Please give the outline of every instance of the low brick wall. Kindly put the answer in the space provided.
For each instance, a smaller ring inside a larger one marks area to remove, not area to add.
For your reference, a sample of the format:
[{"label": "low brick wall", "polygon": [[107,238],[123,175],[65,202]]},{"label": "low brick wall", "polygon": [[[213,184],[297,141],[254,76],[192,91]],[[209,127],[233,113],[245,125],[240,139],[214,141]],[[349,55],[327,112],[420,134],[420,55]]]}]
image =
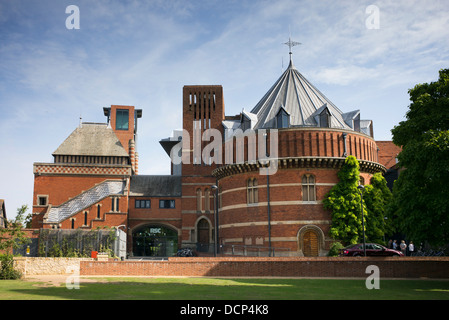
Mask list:
[{"label": "low brick wall", "polygon": [[362,258],[338,257],[334,258],[324,257],[312,258],[294,257],[258,258],[204,258],[200,257],[190,258],[171,258],[167,261],[136,261],[132,260],[120,261],[80,261],[80,276],[102,276],[106,275],[117,276],[199,276],[222,277],[352,277],[367,278],[366,268],[370,265],[374,265],[379,268],[380,276],[386,278],[449,278],[449,257],[383,258]]},{"label": "low brick wall", "polygon": [[72,274],[80,269],[80,261],[94,261],[94,259],[88,258],[55,258],[33,257],[14,257],[14,265],[17,270],[21,271],[23,276],[48,275],[67,275]]}]

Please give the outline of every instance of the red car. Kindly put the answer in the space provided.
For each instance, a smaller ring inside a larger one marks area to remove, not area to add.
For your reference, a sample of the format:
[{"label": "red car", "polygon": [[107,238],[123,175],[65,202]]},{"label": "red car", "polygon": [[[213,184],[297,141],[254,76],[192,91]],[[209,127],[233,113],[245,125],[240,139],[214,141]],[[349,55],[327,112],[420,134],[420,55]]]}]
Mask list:
[{"label": "red car", "polygon": [[[403,256],[402,252],[395,250],[389,249],[381,245],[373,243],[366,243],[366,256]],[[344,256],[364,256],[363,242],[362,244],[357,244],[348,246],[341,250],[340,254]]]}]

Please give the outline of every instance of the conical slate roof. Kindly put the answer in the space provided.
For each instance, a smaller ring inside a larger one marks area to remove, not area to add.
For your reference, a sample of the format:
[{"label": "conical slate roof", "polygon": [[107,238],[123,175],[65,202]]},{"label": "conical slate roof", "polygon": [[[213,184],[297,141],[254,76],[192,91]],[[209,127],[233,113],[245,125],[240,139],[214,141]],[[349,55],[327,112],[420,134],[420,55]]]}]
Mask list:
[{"label": "conical slate roof", "polygon": [[345,121],[345,115],[326,97],[299,72],[294,66],[291,59],[289,66],[264,96],[250,112],[257,116],[257,121],[253,129],[268,128],[276,127],[276,116],[282,107],[290,117],[290,126],[307,126],[320,127],[319,118],[320,114],[327,108],[330,118],[330,128],[353,129]]}]

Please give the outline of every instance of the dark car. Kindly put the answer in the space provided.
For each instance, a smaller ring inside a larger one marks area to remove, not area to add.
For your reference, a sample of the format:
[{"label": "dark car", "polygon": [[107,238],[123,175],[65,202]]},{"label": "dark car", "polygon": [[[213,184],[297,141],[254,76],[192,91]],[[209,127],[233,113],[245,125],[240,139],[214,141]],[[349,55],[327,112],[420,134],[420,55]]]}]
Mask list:
[{"label": "dark car", "polygon": [[[389,249],[381,245],[373,243],[366,243],[366,256],[403,256],[402,252],[395,250]],[[348,246],[341,250],[340,254],[344,256],[364,256],[363,242],[362,244],[357,244]]]}]

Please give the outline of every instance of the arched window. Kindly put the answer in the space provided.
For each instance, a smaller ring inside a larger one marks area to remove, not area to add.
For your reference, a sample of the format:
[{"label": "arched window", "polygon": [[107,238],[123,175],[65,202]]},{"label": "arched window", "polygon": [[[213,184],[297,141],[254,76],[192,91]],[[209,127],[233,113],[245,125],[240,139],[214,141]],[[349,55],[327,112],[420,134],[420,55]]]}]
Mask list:
[{"label": "arched window", "polygon": [[202,211],[202,192],[200,188],[199,187],[196,191],[197,208],[197,211]]},{"label": "arched window", "polygon": [[258,203],[258,187],[257,179],[253,178],[252,179],[248,179],[247,184],[247,203],[249,204]]},{"label": "arched window", "polygon": [[316,192],[315,177],[312,175],[307,174],[302,177],[302,185],[303,201],[316,201]]},{"label": "arched window", "polygon": [[359,179],[359,185],[365,185],[365,181],[364,177],[360,176]]},{"label": "arched window", "polygon": [[210,192],[208,188],[206,188],[205,191],[205,197],[204,195],[205,201],[205,211],[210,211]]},{"label": "arched window", "polygon": [[88,219],[88,212],[86,211],[84,211],[84,225],[87,226],[88,221],[87,217]]}]

